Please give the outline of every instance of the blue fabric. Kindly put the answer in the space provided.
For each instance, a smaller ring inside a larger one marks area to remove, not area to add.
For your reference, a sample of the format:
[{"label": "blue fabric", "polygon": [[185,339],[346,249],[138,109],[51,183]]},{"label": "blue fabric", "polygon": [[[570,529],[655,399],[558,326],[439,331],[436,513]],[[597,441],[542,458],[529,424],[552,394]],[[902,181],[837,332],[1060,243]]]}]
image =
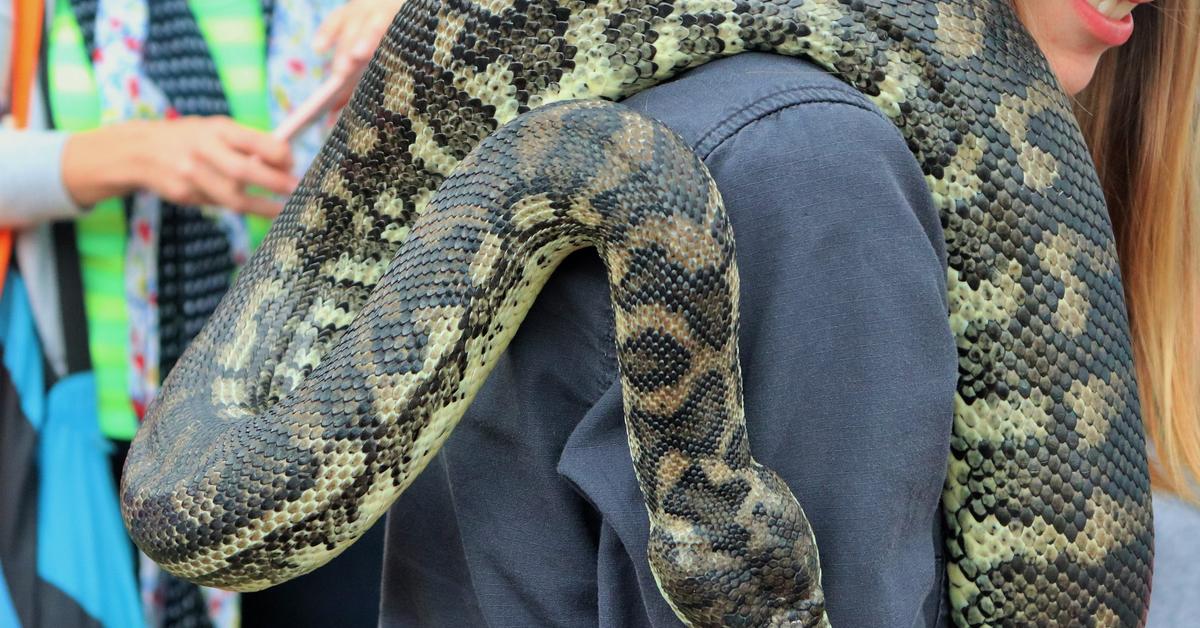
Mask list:
[{"label": "blue fabric", "polygon": [[[941,626],[946,624],[941,497],[948,455],[958,361],[947,317],[943,233],[918,165],[895,126],[855,90],[802,60],[746,54],[702,66],[665,85],[640,93],[625,104],[664,122],[693,147],[711,170],[726,202],[737,243],[741,283],[741,358],[749,439],[756,457],[782,475],[810,516],[820,550],[825,591],[833,625],[858,627]],[[674,627],[681,625],[657,590],[646,561],[647,519],[626,443],[606,275],[598,257],[588,250],[567,259],[547,284],[516,336],[446,446],[389,512],[381,620],[383,626],[505,626]]]},{"label": "blue fabric", "polygon": [[0,351],[3,355],[3,364],[0,368],[0,490],[0,602],[0,628],[18,627],[36,617],[33,602],[36,577],[34,525],[35,517],[33,511],[36,487],[35,451],[41,422],[42,370],[31,310],[23,283],[15,272],[9,269],[0,301]]},{"label": "blue fabric", "polygon": [[3,565],[0,565],[0,628],[20,628],[21,626],[5,583]]},{"label": "blue fabric", "polygon": [[22,276],[10,273],[0,303],[0,346],[4,355],[0,439],[6,450],[0,452],[0,496],[0,542],[4,543],[5,579],[0,580],[0,626],[57,626],[87,628],[94,626],[137,627],[142,621],[133,584],[132,548],[122,527],[107,455],[107,443],[99,434],[96,418],[96,390],[88,371],[62,379],[47,392],[42,351]]},{"label": "blue fabric", "polygon": [[[10,503],[6,507],[33,508],[35,487],[37,511],[35,533],[11,541],[31,548],[28,564],[5,566],[24,570],[26,608],[22,612],[40,625],[91,625],[95,622],[114,628],[135,628],[143,623],[134,581],[133,550],[121,522],[108,460],[109,446],[98,429],[94,378],[89,371],[61,378],[46,392],[43,353],[36,332],[24,281],[16,272],[10,270],[0,302],[0,343],[3,347],[3,366],[18,398],[22,418],[8,415],[4,418],[28,423],[32,429],[25,441],[30,447],[26,466],[33,465],[32,449],[36,447],[37,485],[29,484],[27,498],[11,492],[9,499],[29,500]],[[18,625],[17,612],[5,580],[0,578],[0,628]],[[36,566],[32,548],[36,542]],[[29,577],[36,570],[36,579]]]},{"label": "blue fabric", "polygon": [[134,577],[133,550],[122,523],[108,460],[110,446],[100,433],[97,423],[95,381],[90,371],[69,376],[58,382],[49,393],[47,420],[42,430],[39,451],[41,466],[39,493],[38,544],[38,570],[41,577],[67,594],[103,625],[114,628],[133,628],[143,624]]},{"label": "blue fabric", "polygon": [[45,414],[45,393],[43,356],[41,346],[36,334],[32,311],[23,279],[10,267],[0,302],[0,343],[4,344],[3,362],[19,395],[21,408],[27,420],[31,422],[35,430],[40,430]]}]

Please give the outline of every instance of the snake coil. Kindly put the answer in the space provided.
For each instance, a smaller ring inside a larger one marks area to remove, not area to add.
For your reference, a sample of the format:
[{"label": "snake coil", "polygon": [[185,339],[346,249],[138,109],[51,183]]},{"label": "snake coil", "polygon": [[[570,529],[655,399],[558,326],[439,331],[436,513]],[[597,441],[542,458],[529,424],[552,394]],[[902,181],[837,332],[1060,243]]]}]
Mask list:
[{"label": "snake coil", "polygon": [[665,598],[689,625],[826,625],[815,538],[789,489],[749,456],[737,355],[738,286],[732,238],[718,192],[701,164],[669,130],[622,107],[587,99],[618,100],[714,58],[752,50],[807,57],[862,91],[897,125],[924,172],[948,242],[950,323],[959,347],[959,381],[943,505],[947,524],[947,570],[953,616],[958,625],[1141,625],[1148,605],[1152,551],[1149,482],[1123,295],[1110,223],[1096,175],[1064,94],[1005,0],[409,0],[397,17],[325,147],[227,297],[168,378],[131,450],[121,488],[123,515],[137,545],[170,572],[200,583],[252,591],[314,569],[340,552],[379,518],[443,444],[559,259],[582,246],[597,246],[609,270],[630,449],[651,521],[650,564]]}]

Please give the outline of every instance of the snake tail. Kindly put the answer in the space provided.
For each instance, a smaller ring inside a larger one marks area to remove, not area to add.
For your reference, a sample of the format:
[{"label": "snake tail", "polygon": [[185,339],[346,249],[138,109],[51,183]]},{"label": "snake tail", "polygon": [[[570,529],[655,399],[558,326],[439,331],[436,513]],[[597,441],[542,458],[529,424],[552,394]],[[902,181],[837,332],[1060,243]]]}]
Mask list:
[{"label": "snake tail", "polygon": [[[545,281],[565,256],[583,247],[596,246],[608,269],[630,452],[651,521],[650,566],[668,602],[689,626],[825,626],[816,542],[799,504],[782,480],[752,459],[745,428],[737,345],[738,281],[732,234],[716,185],[699,159],[668,129],[618,104],[574,100],[525,113],[490,136],[443,182],[360,313],[315,370],[290,394],[261,415],[213,431],[218,455],[160,493],[135,476],[124,487],[132,531],[140,547],[169,570],[201,583],[253,590],[317,567],[341,551],[372,523],[350,514],[360,501],[389,503],[400,495],[444,443],[514,334]],[[230,521],[230,528],[209,528],[220,537],[248,524],[254,531],[244,542],[221,545],[220,566],[203,556],[180,562],[171,549],[195,545],[195,528],[185,522],[208,518]],[[233,465],[266,449],[289,466],[278,479],[253,465]],[[273,496],[283,491],[345,494],[353,498],[290,502]],[[210,495],[221,510],[201,510],[196,494]],[[203,416],[208,407],[175,408],[185,416]],[[344,472],[358,463],[368,468],[361,476]]]}]

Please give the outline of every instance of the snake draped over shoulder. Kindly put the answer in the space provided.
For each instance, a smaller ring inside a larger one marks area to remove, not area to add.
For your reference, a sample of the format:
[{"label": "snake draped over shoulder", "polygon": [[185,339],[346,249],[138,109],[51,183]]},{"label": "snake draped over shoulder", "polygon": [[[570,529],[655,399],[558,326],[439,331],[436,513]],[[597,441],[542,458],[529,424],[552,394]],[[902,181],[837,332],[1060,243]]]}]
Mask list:
[{"label": "snake draped over shoulder", "polygon": [[947,238],[950,325],[958,341],[959,375],[944,504],[952,616],[959,625],[1140,625],[1147,614],[1152,556],[1149,480],[1125,308],[1112,231],[1097,176],[1068,104],[1045,61],[1004,0],[411,0],[401,9],[325,147],[223,303],[168,378],[129,454],[121,490],[124,519],[138,547],[169,571],[199,583],[243,590],[262,588],[321,566],[367,530],[421,471],[449,435],[558,262],[580,247],[596,246],[609,272],[629,447],[650,520],[649,562],[663,595],[684,622],[697,626],[827,625],[817,543],[788,486],[749,455],[737,348],[738,282],[731,231],[717,190],[703,165],[671,131],[613,102],[715,58],[752,50],[807,58],[862,91],[896,124],[924,173]]}]

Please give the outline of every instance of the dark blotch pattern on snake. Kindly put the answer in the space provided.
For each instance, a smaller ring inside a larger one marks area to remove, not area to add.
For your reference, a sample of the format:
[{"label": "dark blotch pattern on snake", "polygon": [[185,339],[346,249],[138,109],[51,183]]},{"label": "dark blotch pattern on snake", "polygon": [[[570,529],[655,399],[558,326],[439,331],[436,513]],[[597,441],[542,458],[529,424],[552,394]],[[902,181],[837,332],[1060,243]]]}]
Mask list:
[{"label": "dark blotch pattern on snake", "polygon": [[815,541],[789,489],[750,458],[742,413],[736,342],[738,286],[731,237],[717,192],[699,162],[668,131],[616,105],[581,103],[538,108],[558,100],[621,98],[716,57],[751,49],[807,57],[863,91],[898,125],[923,170],[942,219],[949,256],[949,318],[959,346],[959,382],[944,504],[951,606],[958,624],[1139,625],[1147,611],[1152,553],[1149,484],[1121,283],[1105,203],[1066,98],[1006,1],[760,0],[412,0],[401,10],[325,148],[225,301],[173,371],[130,452],[122,488],[124,517],[137,544],[169,571],[199,582],[249,591],[317,568],[364,532],[421,470],[449,434],[556,263],[579,246],[598,246],[609,268],[631,453],[652,522],[650,562],[664,595],[684,621],[694,625],[817,625],[825,622]]}]

